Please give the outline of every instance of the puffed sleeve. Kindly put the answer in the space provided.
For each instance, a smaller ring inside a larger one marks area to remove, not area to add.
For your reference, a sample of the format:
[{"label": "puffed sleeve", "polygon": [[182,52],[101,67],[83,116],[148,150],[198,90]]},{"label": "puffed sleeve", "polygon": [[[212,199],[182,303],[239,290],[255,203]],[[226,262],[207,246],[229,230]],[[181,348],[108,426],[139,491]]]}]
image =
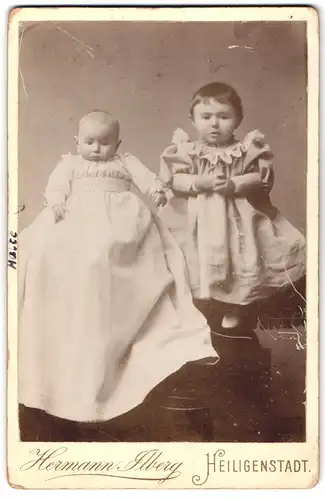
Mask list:
[{"label": "puffed sleeve", "polygon": [[174,133],[171,145],[165,149],[160,158],[160,171],[159,176],[163,183],[175,192],[187,193],[190,194],[196,192],[195,183],[196,177],[197,177],[193,163],[189,153],[192,146],[186,133],[179,129],[174,132]]},{"label": "puffed sleeve", "polygon": [[132,182],[144,195],[151,196],[158,192],[164,192],[164,187],[163,182],[151,171],[137,158],[128,153],[124,155],[124,167],[129,174]]},{"label": "puffed sleeve", "polygon": [[272,189],[274,181],[273,159],[273,155],[268,144],[266,144],[264,136],[258,131],[253,131],[247,135],[243,143],[244,150],[246,151],[243,168],[244,174],[233,177],[232,180],[235,185],[235,194],[240,195],[245,195],[262,189],[264,192],[269,193]]},{"label": "puffed sleeve", "polygon": [[47,186],[45,192],[45,204],[53,207],[54,205],[61,204],[65,202],[69,196],[71,192],[71,185],[73,178],[73,170],[71,156],[73,155],[63,155],[61,160],[52,173],[49,178]]}]

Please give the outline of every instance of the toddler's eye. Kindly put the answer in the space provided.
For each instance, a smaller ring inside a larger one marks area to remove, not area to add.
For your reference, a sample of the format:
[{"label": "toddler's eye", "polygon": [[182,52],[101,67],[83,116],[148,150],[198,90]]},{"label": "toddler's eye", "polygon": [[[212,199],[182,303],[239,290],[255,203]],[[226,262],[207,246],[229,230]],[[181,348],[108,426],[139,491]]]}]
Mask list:
[{"label": "toddler's eye", "polygon": [[93,141],[91,140],[87,140],[86,143],[88,145],[92,145],[93,143]]},{"label": "toddler's eye", "polygon": [[205,114],[203,115],[201,115],[204,120],[205,118],[205,120],[210,118],[212,116]]}]

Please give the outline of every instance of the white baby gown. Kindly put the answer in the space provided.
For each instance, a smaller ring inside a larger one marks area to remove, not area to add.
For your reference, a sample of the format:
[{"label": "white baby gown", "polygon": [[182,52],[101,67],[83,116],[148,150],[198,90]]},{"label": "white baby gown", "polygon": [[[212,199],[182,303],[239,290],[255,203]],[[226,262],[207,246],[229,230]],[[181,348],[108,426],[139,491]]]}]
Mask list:
[{"label": "white baby gown", "polygon": [[[102,421],[116,417],[139,405],[155,386],[187,362],[209,357],[218,362],[218,356],[211,344],[210,332],[205,319],[193,306],[182,252],[167,229],[130,188],[133,184],[148,196],[161,186],[156,177],[134,156],[127,154],[116,156],[106,163],[89,162],[76,155],[66,155],[51,175],[45,195],[48,204],[35,221],[19,237],[19,402],[29,407],[39,408],[59,417],[77,421]],[[62,221],[55,223],[52,206],[62,202],[66,202],[66,215]]]}]

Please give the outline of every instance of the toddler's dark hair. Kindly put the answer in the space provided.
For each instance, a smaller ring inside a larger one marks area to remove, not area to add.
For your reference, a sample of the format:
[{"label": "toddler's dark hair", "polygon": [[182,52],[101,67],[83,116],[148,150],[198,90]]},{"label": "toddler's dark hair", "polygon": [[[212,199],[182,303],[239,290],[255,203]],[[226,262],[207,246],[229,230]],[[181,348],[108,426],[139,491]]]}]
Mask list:
[{"label": "toddler's dark hair", "polygon": [[205,100],[214,99],[220,102],[225,103],[232,105],[235,110],[238,117],[238,125],[240,124],[243,118],[243,109],[241,100],[235,89],[229,85],[221,82],[213,82],[203,86],[195,92],[192,98],[190,109],[190,115],[193,119],[193,111],[195,106],[200,102],[204,102]]}]

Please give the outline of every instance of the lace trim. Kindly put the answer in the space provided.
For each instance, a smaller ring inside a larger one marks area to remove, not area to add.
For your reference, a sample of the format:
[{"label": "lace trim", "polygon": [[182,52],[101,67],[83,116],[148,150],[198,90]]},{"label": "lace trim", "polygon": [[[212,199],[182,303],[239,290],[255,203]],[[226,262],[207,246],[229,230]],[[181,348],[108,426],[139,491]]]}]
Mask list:
[{"label": "lace trim", "polygon": [[97,162],[86,160],[79,156],[69,153],[69,154],[62,156],[63,161],[71,162],[73,167],[75,179],[86,178],[106,178],[108,177],[120,179],[130,180],[130,177],[127,171],[124,167],[123,157],[120,155],[116,155],[106,162]]},{"label": "lace trim", "polygon": [[263,136],[257,129],[247,134],[243,141],[239,141],[225,147],[209,146],[203,143],[191,141],[187,133],[181,129],[177,129],[174,133],[172,140],[173,144],[177,145],[180,151],[186,151],[187,154],[194,157],[208,160],[212,165],[216,165],[220,161],[228,165],[232,164],[234,160],[242,157],[248,150],[252,144],[259,148],[263,148],[266,147],[264,134]]}]

